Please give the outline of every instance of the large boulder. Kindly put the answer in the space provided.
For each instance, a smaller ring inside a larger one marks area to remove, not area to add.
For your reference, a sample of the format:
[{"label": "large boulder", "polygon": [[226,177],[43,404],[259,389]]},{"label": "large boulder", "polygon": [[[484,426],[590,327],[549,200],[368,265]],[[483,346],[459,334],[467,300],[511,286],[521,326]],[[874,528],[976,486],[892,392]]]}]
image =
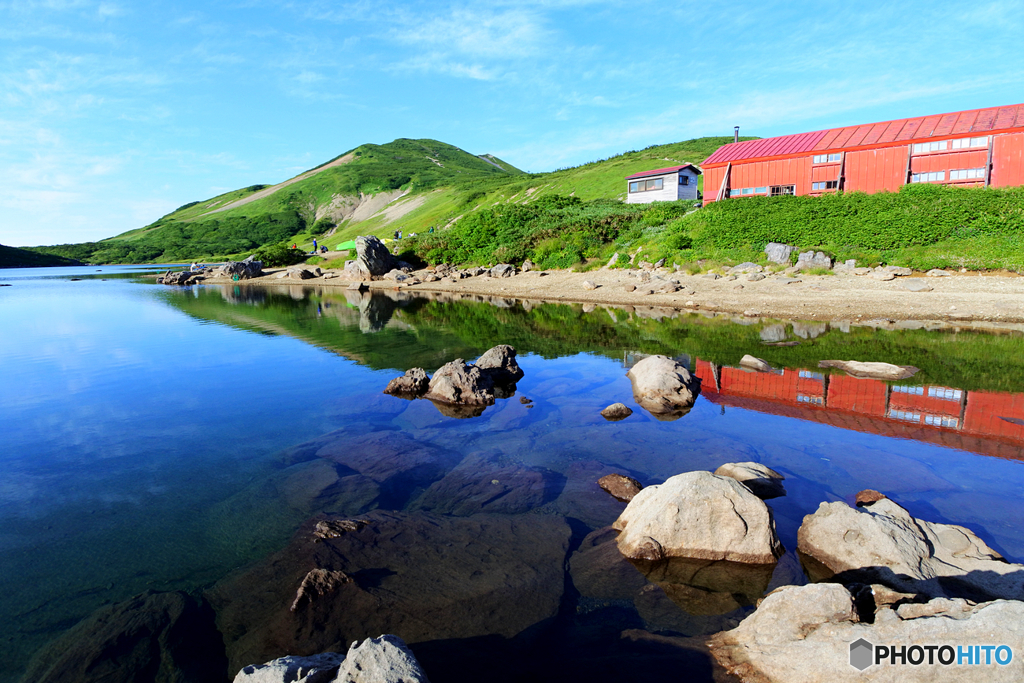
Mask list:
[{"label": "large boulder", "polygon": [[336,679],[340,665],[346,656],[332,651],[319,654],[304,657],[298,656],[285,656],[260,665],[251,665],[243,667],[235,676],[234,683],[331,683]]},{"label": "large boulder", "polygon": [[477,359],[474,365],[489,374],[495,384],[506,385],[514,384],[524,377],[524,373],[517,363],[515,347],[505,344],[492,347]]},{"label": "large boulder", "polygon": [[105,683],[135,683],[141,681],[160,683],[221,683],[229,675],[222,638],[216,629],[214,612],[207,603],[182,592],[147,592],[122,602],[99,609],[35,655],[22,680],[35,682],[56,683],[66,681]]},{"label": "large boulder", "polygon": [[254,256],[251,255],[240,262],[228,262],[219,268],[219,273],[228,277],[232,277],[238,275],[239,279],[251,279],[262,275],[262,262],[254,260]]},{"label": "large boulder", "polygon": [[839,369],[858,379],[878,379],[888,381],[894,381],[909,378],[918,372],[918,368],[911,366],[902,366],[881,362],[864,362],[853,360],[848,361],[836,360],[822,360],[817,364],[822,368]]},{"label": "large boulder", "polygon": [[918,519],[892,500],[884,498],[855,509],[842,502],[822,503],[816,512],[805,517],[798,533],[798,549],[805,557],[805,565],[813,579],[836,578],[844,582],[874,583],[886,585],[896,590],[940,597],[961,597],[975,600],[1006,599],[1024,600],[1024,565],[1011,564],[968,529],[960,526],[932,523]]},{"label": "large boulder", "polygon": [[[896,608],[886,607],[865,614],[849,590],[840,584],[814,584],[803,586],[786,586],[768,595],[755,612],[734,629],[715,635],[707,642],[714,656],[727,670],[744,681],[762,683],[844,683],[883,682],[981,681],[997,683],[1024,680],[1024,662],[1017,656],[1007,665],[997,665],[993,650],[989,665],[966,666],[956,660],[957,649],[969,644],[1007,645],[1016,654],[1024,648],[1024,602],[998,601],[975,605],[962,601],[936,599],[925,605],[906,604]],[[876,663],[877,645],[902,653],[902,658],[889,656]],[[948,658],[947,666],[939,662]]]},{"label": "large boulder", "polygon": [[488,270],[488,274],[494,278],[505,278],[515,276],[515,267],[510,264],[498,264]]},{"label": "large boulder", "polygon": [[634,398],[638,404],[659,419],[668,420],[676,419],[688,413],[692,407],[700,390],[700,379],[691,375],[683,365],[665,356],[655,355],[640,360],[627,372],[632,384]]},{"label": "large boulder", "polygon": [[788,265],[790,262],[791,254],[796,251],[796,247],[784,244],[771,242],[767,244],[764,251],[768,260],[775,263]]},{"label": "large boulder", "polygon": [[741,462],[739,463],[725,463],[716,470],[714,474],[735,479],[748,488],[755,495],[763,500],[787,495],[782,482],[785,478],[782,474],[762,464],[753,462]]},{"label": "large boulder", "polygon": [[628,558],[654,561],[674,557],[709,560],[723,560],[751,564],[774,564],[784,551],[776,532],[772,511],[747,488],[735,480],[703,471],[695,471],[671,477],[660,485],[649,486],[638,492],[612,526],[622,532],[617,540],[620,551]]},{"label": "large boulder", "polygon": [[494,383],[491,375],[475,365],[469,364],[460,358],[446,364],[436,371],[430,382],[425,398],[440,403],[460,405],[490,405],[494,403]]},{"label": "large boulder", "polygon": [[357,236],[356,241],[357,260],[371,276],[382,276],[396,267],[397,261],[380,239],[374,236]]},{"label": "large boulder", "polygon": [[339,277],[348,280],[368,280],[372,278],[372,274],[365,262],[359,259],[347,261]]},{"label": "large boulder", "polygon": [[804,252],[799,254],[797,262],[795,266],[797,270],[804,270],[816,268],[832,269],[832,259],[822,252],[816,252],[812,251]]},{"label": "large boulder", "polygon": [[382,635],[377,638],[368,638],[361,644],[353,643],[339,669],[336,679],[337,683],[429,683],[425,673],[402,639],[392,635]]}]

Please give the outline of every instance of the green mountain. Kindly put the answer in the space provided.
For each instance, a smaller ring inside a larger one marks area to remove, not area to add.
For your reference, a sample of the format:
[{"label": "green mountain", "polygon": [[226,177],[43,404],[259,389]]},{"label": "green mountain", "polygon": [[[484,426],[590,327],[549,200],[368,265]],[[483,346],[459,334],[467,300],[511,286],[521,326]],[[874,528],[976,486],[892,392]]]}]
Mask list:
[{"label": "green mountain", "polygon": [[330,248],[365,233],[388,237],[397,229],[409,233],[445,228],[470,213],[499,205],[529,204],[547,195],[571,196],[583,201],[625,199],[625,175],[657,167],[700,162],[731,138],[698,139],[628,152],[608,159],[550,173],[528,174],[490,154],[477,156],[439,141],[399,139],[387,144],[361,146],[277,185],[254,185],[182,206],[151,224],[98,242],[30,248],[34,252],[98,263],[163,262],[206,260],[245,255],[264,245],[295,243],[308,250],[314,237]]},{"label": "green mountain", "polygon": [[0,245],[0,268],[78,265],[77,262],[67,258],[8,246]]}]

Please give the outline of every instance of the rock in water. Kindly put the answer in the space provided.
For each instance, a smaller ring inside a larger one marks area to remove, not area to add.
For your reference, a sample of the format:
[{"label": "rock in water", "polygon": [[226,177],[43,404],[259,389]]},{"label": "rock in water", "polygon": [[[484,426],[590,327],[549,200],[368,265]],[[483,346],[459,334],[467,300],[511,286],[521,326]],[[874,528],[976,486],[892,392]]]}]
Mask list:
[{"label": "rock in water", "polygon": [[147,592],[123,602],[101,608],[39,652],[29,666],[23,680],[44,683],[71,681],[87,683],[135,683],[139,681],[221,683],[229,676],[222,637],[216,629],[214,612],[208,604],[181,592],[156,593]]},{"label": "rock in water", "polygon": [[856,378],[863,379],[877,379],[891,381],[909,378],[918,372],[918,368],[911,366],[901,366],[880,362],[862,362],[854,360],[847,361],[837,360],[821,360],[817,365],[822,368],[832,368],[839,369]]},{"label": "rock in water", "polygon": [[[768,595],[753,614],[734,629],[713,635],[707,642],[713,654],[724,667],[744,681],[762,683],[880,683],[884,682],[930,683],[934,681],[980,681],[1000,683],[1024,679],[1024,664],[1016,655],[1008,665],[979,666],[944,666],[938,663],[939,653],[933,650],[935,661],[929,665],[924,645],[949,645],[954,658],[958,645],[979,643],[1004,644],[1016,654],[1024,648],[1024,602],[999,601],[976,605],[965,602],[937,599],[924,605],[906,604],[897,608],[881,607],[871,617],[874,623],[864,623],[850,591],[838,583],[783,587]],[[885,645],[904,653],[907,666],[892,665],[900,660],[888,658],[876,664],[873,657],[875,645]],[[920,665],[909,665],[916,658]]]},{"label": "rock in water", "polygon": [[598,479],[599,486],[619,501],[628,503],[644,488],[636,479],[620,474],[610,474]]},{"label": "rock in water", "polygon": [[495,384],[505,385],[514,384],[523,377],[524,373],[517,363],[515,348],[509,345],[503,344],[491,348],[478,358],[474,365],[489,375]]},{"label": "rock in water", "polygon": [[429,683],[426,675],[419,664],[402,639],[392,635],[382,635],[377,638],[367,639],[361,644],[353,643],[339,669],[336,679],[337,683]]},{"label": "rock in water", "polygon": [[601,411],[600,413],[606,420],[613,421],[618,421],[630,416],[633,411],[622,403],[616,403],[610,405]]},{"label": "rock in water", "polygon": [[807,568],[813,579],[824,579],[836,574],[843,580],[881,584],[898,591],[920,593],[937,597],[960,597],[974,600],[1007,599],[1024,600],[1024,565],[1008,563],[971,531],[961,526],[932,523],[917,519],[892,500],[883,498],[857,510],[842,502],[822,503],[814,514],[805,517],[798,533],[798,550],[814,560]]},{"label": "rock in water", "polygon": [[484,372],[477,366],[468,364],[462,359],[456,359],[439,368],[431,380],[425,397],[436,402],[463,405],[491,405],[494,401],[494,384],[490,375]]},{"label": "rock in water", "polygon": [[872,489],[866,489],[857,493],[855,499],[855,503],[857,507],[863,507],[887,498],[884,494]]},{"label": "rock in water", "polygon": [[759,372],[771,372],[771,365],[762,359],[754,357],[748,354],[743,356],[739,362],[740,367],[753,370]]},{"label": "rock in water", "polygon": [[396,260],[381,240],[374,236],[358,236],[355,241],[358,260],[371,276],[382,276],[396,267]]},{"label": "rock in water", "polygon": [[646,487],[635,496],[612,526],[622,532],[617,540],[620,551],[628,558],[640,560],[659,560],[672,557],[712,560],[723,560],[751,564],[773,564],[782,555],[783,549],[777,535],[771,510],[748,489],[735,480],[702,471],[695,471],[670,477],[664,484]]},{"label": "rock in water", "polygon": [[234,678],[234,683],[330,683],[335,680],[340,665],[346,656],[332,651],[306,657],[288,656],[279,658],[261,665],[252,665],[242,668]]},{"label": "rock in water", "polygon": [[762,500],[784,496],[786,492],[782,482],[785,478],[782,474],[760,463],[747,462],[727,463],[715,470],[714,474],[732,478],[738,481],[749,489]]},{"label": "rock in water", "polygon": [[634,398],[638,404],[659,419],[668,420],[676,419],[688,413],[693,405],[700,390],[700,378],[693,377],[683,365],[665,356],[655,355],[643,359],[635,364],[627,373],[632,383]]},{"label": "rock in water", "polygon": [[421,396],[428,390],[430,379],[422,368],[411,368],[401,377],[396,378],[390,381],[384,391],[385,394],[411,398]]}]

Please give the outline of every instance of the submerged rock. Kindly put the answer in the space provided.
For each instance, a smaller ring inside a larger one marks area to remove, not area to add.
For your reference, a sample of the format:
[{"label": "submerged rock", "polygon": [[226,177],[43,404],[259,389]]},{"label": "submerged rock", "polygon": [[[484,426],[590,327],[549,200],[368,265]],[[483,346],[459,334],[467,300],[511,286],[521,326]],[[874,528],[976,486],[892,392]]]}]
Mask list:
[{"label": "submerged rock", "polygon": [[227,678],[228,669],[223,642],[215,624],[214,612],[207,603],[182,592],[147,592],[122,602],[101,608],[72,628],[40,651],[29,665],[23,680],[38,683],[73,681],[87,683],[136,683],[140,681],[187,683],[220,683]]},{"label": "submerged rock", "polygon": [[601,411],[599,412],[606,420],[613,421],[623,420],[631,415],[633,411],[622,403],[616,403],[610,405]]},{"label": "submerged rock", "polygon": [[617,540],[620,551],[628,558],[654,561],[674,557],[711,560],[724,560],[752,564],[774,564],[784,551],[776,532],[772,511],[748,489],[735,480],[701,470],[673,476],[661,485],[647,486],[635,496],[612,526],[622,532]]},{"label": "submerged rock", "polygon": [[768,467],[759,463],[751,462],[743,462],[739,463],[726,463],[715,470],[714,474],[732,478],[738,481],[749,489],[762,500],[785,496],[786,492],[782,482],[785,478],[783,475]]},{"label": "submerged rock", "polygon": [[619,474],[610,474],[602,477],[598,481],[598,485],[618,501],[629,503],[643,488],[642,484],[634,478]]},{"label": "submerged rock", "polygon": [[918,519],[892,500],[884,498],[858,509],[841,502],[822,503],[814,514],[806,516],[798,532],[798,550],[813,561],[805,564],[811,577],[818,580],[836,577],[844,582],[875,583],[885,585],[895,590],[939,597],[961,597],[974,600],[1007,599],[1024,600],[1024,565],[1011,564],[968,529],[960,526],[932,523]]},{"label": "submerged rock", "polygon": [[[956,667],[927,662],[929,656],[945,657],[946,653],[927,653],[923,645],[949,646],[950,658],[955,658],[958,645],[979,643],[1006,644],[1015,654],[1024,648],[1024,602],[1000,601],[974,605],[962,601],[934,600],[926,605],[904,605],[895,609],[884,607],[866,615],[849,590],[838,583],[782,587],[766,597],[755,612],[734,629],[717,634],[707,641],[714,657],[731,673],[746,681],[762,683],[878,682],[899,681],[927,683],[939,680],[1019,681],[1024,673],[1024,666],[1016,656],[1008,666],[991,665],[970,667],[978,677]],[[883,644],[904,653],[903,661],[910,665],[916,658],[919,665],[893,666],[888,658],[876,665],[873,646]]]},{"label": "submerged rock", "polygon": [[877,379],[891,381],[905,379],[911,377],[918,372],[918,368],[911,366],[902,366],[881,362],[864,362],[853,360],[848,361],[836,360],[823,360],[818,363],[819,368],[832,368],[841,370],[858,379]]},{"label": "submerged rock", "polygon": [[655,355],[640,360],[627,372],[632,384],[634,398],[638,404],[659,419],[668,420],[678,419],[690,411],[700,390],[700,379],[691,375],[683,365],[665,356]]}]

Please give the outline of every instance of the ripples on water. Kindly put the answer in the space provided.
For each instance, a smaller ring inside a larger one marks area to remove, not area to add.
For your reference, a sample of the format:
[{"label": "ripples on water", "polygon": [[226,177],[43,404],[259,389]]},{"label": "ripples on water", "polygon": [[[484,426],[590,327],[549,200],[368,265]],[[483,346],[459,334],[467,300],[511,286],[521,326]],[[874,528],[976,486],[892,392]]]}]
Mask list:
[{"label": "ripples on water", "polygon": [[[202,592],[217,610],[232,667],[299,650],[320,648],[389,630],[409,640],[434,680],[631,679],[641,658],[648,673],[686,666],[696,680],[711,680],[710,663],[693,637],[732,627],[765,589],[806,580],[793,555],[799,523],[823,501],[847,500],[864,487],[882,490],[924,520],[964,524],[1012,560],[1024,559],[1021,453],[1024,431],[1022,336],[1013,328],[992,336],[971,331],[731,320],[650,309],[610,309],[513,301],[364,295],[305,287],[161,288],[120,269],[0,271],[3,330],[0,350],[0,613],[3,680],[17,680],[33,652],[98,608],[148,590]],[[637,568],[622,561],[606,528],[623,508],[593,484],[603,474],[620,471],[651,485],[679,473],[751,459],[785,473],[788,496],[770,501],[787,553],[772,577],[724,571],[695,580],[701,567]],[[454,357],[471,359],[498,342],[514,344],[526,375],[514,396],[465,421],[444,416],[429,401],[405,401],[379,393],[388,380],[412,366],[433,370]],[[702,395],[688,416],[661,423],[634,405],[625,368],[651,352],[677,357],[703,379]],[[288,611],[303,572],[333,563],[357,579],[337,595],[347,609],[331,611],[329,601],[304,613]],[[817,359],[883,360],[922,368],[917,377],[898,386],[822,372]],[[330,544],[309,542],[311,520],[325,516],[362,516],[372,525]],[[755,375],[734,367],[745,352],[767,359],[779,371]],[[636,410],[629,419],[609,424],[597,412],[618,400]]]}]

